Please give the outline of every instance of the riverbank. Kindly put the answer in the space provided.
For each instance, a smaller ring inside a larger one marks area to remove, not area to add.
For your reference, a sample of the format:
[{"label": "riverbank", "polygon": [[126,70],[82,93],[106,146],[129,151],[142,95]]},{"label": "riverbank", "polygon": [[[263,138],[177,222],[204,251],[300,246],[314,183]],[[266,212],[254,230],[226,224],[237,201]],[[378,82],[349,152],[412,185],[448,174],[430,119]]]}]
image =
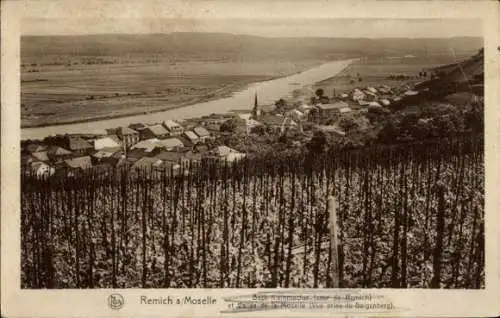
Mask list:
[{"label": "riverbank", "polygon": [[107,129],[122,126],[127,126],[132,123],[136,122],[149,123],[155,123],[170,119],[176,120],[199,117],[213,113],[224,113],[236,109],[241,110],[246,109],[250,110],[253,105],[255,94],[258,94],[258,100],[259,104],[269,104],[283,96],[289,94],[299,86],[302,87],[334,76],[350,64],[354,60],[340,60],[326,63],[292,75],[250,84],[243,90],[232,93],[230,97],[220,98],[158,112],[101,120],[80,123],[28,128],[21,129],[21,137],[23,140],[30,139],[42,139],[48,136],[59,134],[93,133],[97,132],[101,133]]},{"label": "riverbank", "polygon": [[306,61],[302,63],[279,62],[273,63],[267,62],[257,63],[241,62],[243,63],[203,62],[194,61],[190,62],[157,64],[114,65],[40,66],[35,73],[25,69],[21,75],[21,124],[22,128],[79,123],[158,112],[227,97],[253,83],[270,80],[298,73],[321,64],[321,61]]},{"label": "riverbank", "polygon": [[426,69],[432,68],[441,65],[438,63],[447,63],[455,60],[453,59],[441,59],[435,60],[427,59],[423,60],[413,59],[399,59],[395,61],[389,58],[383,59],[361,59],[351,64],[335,76],[316,83],[310,88],[313,90],[320,88],[324,90],[325,94],[330,95],[338,94],[348,92],[360,87],[375,87],[385,85],[392,86],[396,85],[407,84],[412,85],[430,78],[430,73],[424,77],[420,77],[419,73]]},{"label": "riverbank", "polygon": [[[44,123],[36,124],[26,124],[21,126],[22,129],[29,128],[38,128],[54,126],[60,126],[73,124],[86,123],[103,120],[107,120],[127,117],[139,115],[146,115],[153,114],[169,110],[172,110],[196,104],[229,97],[234,93],[245,88],[249,84],[229,84],[206,96],[199,98],[192,99],[187,102],[176,104],[172,104],[158,108],[155,108],[144,111],[135,111],[118,114],[98,116],[94,116],[90,118],[86,118],[73,120],[63,120],[49,123],[49,124]],[[268,79],[272,80],[273,78]]]}]

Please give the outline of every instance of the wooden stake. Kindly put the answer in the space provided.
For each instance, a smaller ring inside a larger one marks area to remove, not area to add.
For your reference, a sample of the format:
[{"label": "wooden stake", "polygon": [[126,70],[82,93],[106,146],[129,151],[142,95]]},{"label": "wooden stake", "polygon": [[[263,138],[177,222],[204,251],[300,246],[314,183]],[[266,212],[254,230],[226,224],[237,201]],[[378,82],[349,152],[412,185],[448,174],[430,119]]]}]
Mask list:
[{"label": "wooden stake", "polygon": [[337,208],[337,203],[335,197],[331,196],[328,199],[329,224],[331,243],[330,245],[332,258],[332,288],[339,288],[340,284],[339,253],[339,247],[340,243],[339,238],[339,231],[336,212]]}]

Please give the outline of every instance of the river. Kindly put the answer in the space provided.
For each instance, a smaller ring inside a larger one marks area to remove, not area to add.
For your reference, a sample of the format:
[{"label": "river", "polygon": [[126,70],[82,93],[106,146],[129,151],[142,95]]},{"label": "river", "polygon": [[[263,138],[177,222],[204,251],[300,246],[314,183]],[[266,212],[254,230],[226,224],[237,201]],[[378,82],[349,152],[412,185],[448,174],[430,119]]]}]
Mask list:
[{"label": "river", "polygon": [[254,101],[254,96],[257,92],[259,104],[271,104],[276,100],[291,93],[294,90],[333,77],[355,60],[343,60],[339,61],[329,62],[296,74],[268,81],[253,83],[243,90],[235,93],[230,97],[204,102],[160,112],[145,114],[81,123],[28,128],[21,129],[21,137],[23,140],[30,139],[42,139],[51,135],[70,133],[92,133],[101,132],[106,129],[123,126],[127,126],[132,123],[142,122],[143,123],[155,123],[170,119],[174,120],[198,117],[215,113],[224,113],[233,110],[251,109]]}]

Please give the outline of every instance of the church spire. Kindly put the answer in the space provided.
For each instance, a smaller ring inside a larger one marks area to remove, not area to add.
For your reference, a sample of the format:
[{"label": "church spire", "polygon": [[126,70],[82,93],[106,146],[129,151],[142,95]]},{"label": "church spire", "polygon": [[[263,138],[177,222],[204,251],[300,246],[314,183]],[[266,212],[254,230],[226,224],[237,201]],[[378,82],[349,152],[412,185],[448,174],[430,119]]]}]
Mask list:
[{"label": "church spire", "polygon": [[252,110],[252,117],[255,118],[260,115],[260,112],[258,108],[258,102],[257,93],[255,93],[254,100],[254,106]]}]

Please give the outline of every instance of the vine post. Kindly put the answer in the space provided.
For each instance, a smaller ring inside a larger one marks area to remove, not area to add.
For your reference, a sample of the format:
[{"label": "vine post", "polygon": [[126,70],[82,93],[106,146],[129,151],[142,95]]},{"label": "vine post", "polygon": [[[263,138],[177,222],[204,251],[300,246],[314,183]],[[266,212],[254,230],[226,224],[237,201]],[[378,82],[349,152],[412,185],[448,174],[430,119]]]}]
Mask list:
[{"label": "vine post", "polygon": [[337,204],[336,199],[333,195],[328,198],[328,206],[330,234],[330,246],[332,258],[332,265],[331,270],[332,280],[331,280],[333,288],[337,288],[341,287],[340,277],[339,258],[339,247],[341,243],[339,239],[339,229],[337,219]]}]

